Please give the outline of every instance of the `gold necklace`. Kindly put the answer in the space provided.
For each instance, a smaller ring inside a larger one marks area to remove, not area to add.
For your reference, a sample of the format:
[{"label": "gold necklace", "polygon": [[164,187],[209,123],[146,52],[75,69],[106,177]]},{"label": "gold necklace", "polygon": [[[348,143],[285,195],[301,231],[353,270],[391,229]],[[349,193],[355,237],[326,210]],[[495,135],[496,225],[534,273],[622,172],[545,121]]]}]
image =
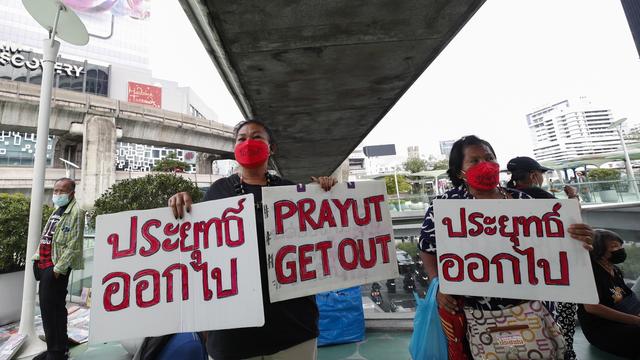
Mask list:
[{"label": "gold necklace", "polygon": [[500,185],[498,188],[499,193],[503,196],[504,199],[508,199],[508,196],[505,190]]}]

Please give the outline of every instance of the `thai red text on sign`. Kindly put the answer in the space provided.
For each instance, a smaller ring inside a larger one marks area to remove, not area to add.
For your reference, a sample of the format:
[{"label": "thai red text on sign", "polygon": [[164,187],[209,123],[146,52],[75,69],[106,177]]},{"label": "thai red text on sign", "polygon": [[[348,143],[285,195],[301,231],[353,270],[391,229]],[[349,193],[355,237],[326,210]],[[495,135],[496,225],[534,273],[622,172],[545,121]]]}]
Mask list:
[{"label": "thai red text on sign", "polygon": [[588,252],[579,241],[570,238],[568,231],[569,225],[582,222],[578,202],[574,200],[538,199],[532,200],[443,200],[434,200],[434,217],[440,284],[440,292],[448,294],[589,303],[599,303]]},{"label": "thai red text on sign", "polygon": [[274,302],[396,277],[398,273],[396,253],[390,215],[386,200],[386,189],[383,182],[369,182],[343,183],[335,185],[330,192],[323,191],[317,184],[263,188],[263,195],[266,248],[269,282],[270,301]]},{"label": "thai red text on sign", "polygon": [[174,333],[261,326],[264,322],[253,194],[195,204],[183,219],[175,219],[168,208],[126,212],[98,216],[95,239],[90,342],[94,343],[138,337],[155,336]]}]

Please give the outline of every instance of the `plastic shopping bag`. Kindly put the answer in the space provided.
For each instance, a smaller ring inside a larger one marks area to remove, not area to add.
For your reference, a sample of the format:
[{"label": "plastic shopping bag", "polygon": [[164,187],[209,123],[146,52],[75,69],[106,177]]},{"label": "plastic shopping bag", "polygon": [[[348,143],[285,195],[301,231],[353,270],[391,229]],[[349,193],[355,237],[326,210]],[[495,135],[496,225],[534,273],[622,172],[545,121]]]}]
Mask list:
[{"label": "plastic shopping bag", "polygon": [[437,277],[431,281],[426,297],[422,300],[414,291],[414,296],[416,300],[416,312],[414,320],[414,328],[411,340],[409,346],[409,351],[413,360],[442,360],[448,358],[447,349],[447,341],[442,328],[438,312],[436,297],[439,283]]},{"label": "plastic shopping bag", "polygon": [[365,334],[365,323],[360,286],[334,291],[324,292],[316,295],[316,302],[320,313],[318,325],[320,332],[317,342],[318,346],[323,346],[333,344],[356,342],[364,340]]}]

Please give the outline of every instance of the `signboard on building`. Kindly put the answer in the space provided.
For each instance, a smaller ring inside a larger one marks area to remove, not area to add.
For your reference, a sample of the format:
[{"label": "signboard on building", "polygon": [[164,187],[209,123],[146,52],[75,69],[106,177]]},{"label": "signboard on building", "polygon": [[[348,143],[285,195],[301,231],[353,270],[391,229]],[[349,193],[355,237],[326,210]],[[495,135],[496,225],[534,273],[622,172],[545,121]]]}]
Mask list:
[{"label": "signboard on building", "polygon": [[176,220],[168,208],[125,212],[98,216],[95,239],[90,338],[90,342],[94,343],[175,333],[262,326],[264,321],[260,266],[253,194],[200,203],[192,206],[192,211],[182,219]]},{"label": "signboard on building", "polygon": [[[16,44],[8,43],[0,43],[0,67],[8,64],[17,69],[25,68],[31,71],[42,69],[41,55],[37,54],[31,50],[26,50]],[[55,73],[70,76],[77,78],[84,72],[84,67],[67,63],[57,62],[54,65],[54,69]]]},{"label": "signboard on building", "polygon": [[161,108],[162,102],[162,88],[155,86],[133,82],[128,82],[128,102],[152,106],[156,108]]},{"label": "signboard on building", "polygon": [[275,302],[392,278],[399,276],[391,218],[386,200],[386,188],[383,181],[344,183],[337,184],[329,191],[325,191],[318,185],[263,187],[263,200],[268,281],[270,301]]},{"label": "signboard on building", "polygon": [[464,200],[444,199],[434,201],[434,218],[441,292],[446,294],[557,301],[592,304],[599,302],[588,251],[583,248],[582,243],[569,237],[567,229],[570,224],[581,223],[579,203],[574,200],[541,199],[537,200]]},{"label": "signboard on building", "polygon": [[379,145],[367,146],[363,147],[363,151],[366,157],[371,157],[395,155],[396,155],[396,150],[394,144],[389,144],[385,145]]}]

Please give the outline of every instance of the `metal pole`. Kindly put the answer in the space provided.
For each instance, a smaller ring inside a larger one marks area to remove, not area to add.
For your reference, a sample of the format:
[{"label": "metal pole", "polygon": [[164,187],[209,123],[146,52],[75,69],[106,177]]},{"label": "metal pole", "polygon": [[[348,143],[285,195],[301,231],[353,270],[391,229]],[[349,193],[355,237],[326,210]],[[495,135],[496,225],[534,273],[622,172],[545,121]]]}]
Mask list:
[{"label": "metal pole", "polygon": [[619,136],[623,151],[625,160],[625,165],[627,173],[627,177],[630,182],[637,199],[640,200],[640,194],[636,180],[633,171],[632,166],[628,152],[623,135],[621,129],[621,124],[616,127]]},{"label": "metal pole", "polygon": [[41,233],[42,221],[42,206],[43,202],[45,173],[49,126],[54,67],[60,45],[54,38],[56,29],[51,30],[51,38],[43,41],[42,79],[39,106],[36,147],[31,195],[25,271],[22,307],[19,333],[27,335],[27,342],[23,347],[21,355],[27,355],[33,351],[37,352],[44,345],[37,337],[34,326],[34,314],[36,287],[36,282],[33,276],[31,256],[37,251]]},{"label": "metal pole", "polygon": [[397,170],[394,170],[394,176],[395,182],[396,192],[398,203],[398,210],[401,211],[402,211],[402,209],[400,201],[399,189],[397,175]]}]

